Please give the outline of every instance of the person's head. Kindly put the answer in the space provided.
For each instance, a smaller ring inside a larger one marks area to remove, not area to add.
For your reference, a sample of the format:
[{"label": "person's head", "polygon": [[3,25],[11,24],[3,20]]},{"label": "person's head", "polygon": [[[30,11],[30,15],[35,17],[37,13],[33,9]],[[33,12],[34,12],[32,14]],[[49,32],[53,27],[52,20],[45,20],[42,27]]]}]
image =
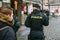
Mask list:
[{"label": "person's head", "polygon": [[33,4],[33,10],[40,10],[40,5],[38,4]]},{"label": "person's head", "polygon": [[9,17],[11,21],[13,18],[13,9],[12,8],[7,6],[4,6],[0,8],[0,13],[1,13]]},{"label": "person's head", "polygon": [[14,25],[13,16],[13,9],[12,8],[7,6],[4,6],[0,8],[0,21],[1,21],[10,25]]}]

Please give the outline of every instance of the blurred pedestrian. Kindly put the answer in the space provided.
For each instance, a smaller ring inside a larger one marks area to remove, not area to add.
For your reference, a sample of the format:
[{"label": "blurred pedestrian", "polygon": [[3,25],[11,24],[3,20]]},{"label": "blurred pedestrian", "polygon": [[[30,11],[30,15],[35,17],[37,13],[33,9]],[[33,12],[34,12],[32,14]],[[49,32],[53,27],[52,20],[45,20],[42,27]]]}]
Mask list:
[{"label": "blurred pedestrian", "polygon": [[[13,15],[14,25],[12,27],[16,33],[20,27],[20,23],[17,19],[17,10],[13,10],[13,14],[15,15]],[[1,8],[4,9],[6,8],[6,5],[5,5]]]},{"label": "blurred pedestrian", "polygon": [[20,23],[17,18],[18,14],[17,16],[17,10],[14,10],[13,14],[14,13],[13,17],[14,21],[14,23],[13,28],[16,33],[20,27]]},{"label": "blurred pedestrian", "polygon": [[43,25],[46,26],[48,26],[49,22],[49,18],[45,15],[44,14],[44,13],[40,11],[40,6],[37,4],[33,4],[33,12],[29,15],[28,16],[25,22],[25,26],[28,27],[32,28],[31,29],[28,39],[29,37],[29,40],[44,40],[44,34],[43,29]]},{"label": "blurred pedestrian", "polygon": [[16,35],[13,29],[12,28],[13,24],[14,26],[13,14],[13,9],[10,7],[4,6],[6,7],[1,7],[0,10],[0,40],[16,40]]}]

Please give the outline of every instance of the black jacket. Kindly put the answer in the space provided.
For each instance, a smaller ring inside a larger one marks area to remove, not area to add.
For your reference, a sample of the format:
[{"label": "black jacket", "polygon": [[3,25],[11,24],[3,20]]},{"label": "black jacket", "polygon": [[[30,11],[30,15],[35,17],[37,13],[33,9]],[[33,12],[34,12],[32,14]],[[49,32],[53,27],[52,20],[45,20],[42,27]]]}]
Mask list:
[{"label": "black jacket", "polygon": [[34,10],[27,18],[25,22],[25,26],[30,27],[32,31],[33,30],[38,30],[42,31],[43,29],[43,25],[46,26],[48,26],[49,22],[49,18],[45,15],[43,14],[45,13],[43,13],[38,10]]},{"label": "black jacket", "polygon": [[9,27],[2,30],[0,30],[0,40],[16,40],[15,32],[14,31],[11,27],[11,26],[4,22],[0,21],[0,29],[5,27],[8,26],[9,26]]}]

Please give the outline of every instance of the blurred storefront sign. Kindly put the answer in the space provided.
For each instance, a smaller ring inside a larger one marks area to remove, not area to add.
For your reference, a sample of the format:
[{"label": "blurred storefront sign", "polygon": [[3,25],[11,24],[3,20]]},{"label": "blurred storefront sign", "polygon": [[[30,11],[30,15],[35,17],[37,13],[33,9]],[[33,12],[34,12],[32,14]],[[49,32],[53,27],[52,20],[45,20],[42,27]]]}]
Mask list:
[{"label": "blurred storefront sign", "polygon": [[22,0],[26,2],[28,1],[37,2],[37,3],[41,0]]},{"label": "blurred storefront sign", "polygon": [[50,5],[53,6],[60,6],[60,0],[49,0]]},{"label": "blurred storefront sign", "polygon": [[2,7],[2,1],[0,1],[0,7]]},{"label": "blurred storefront sign", "polygon": [[2,0],[2,4],[10,7],[11,3],[11,0]]},{"label": "blurred storefront sign", "polygon": [[44,0],[44,5],[48,5],[50,3],[48,1],[50,0]]},{"label": "blurred storefront sign", "polygon": [[4,3],[10,3],[10,0],[3,0]]},{"label": "blurred storefront sign", "polygon": [[60,11],[56,8],[55,10],[54,8],[54,12],[57,13]]}]

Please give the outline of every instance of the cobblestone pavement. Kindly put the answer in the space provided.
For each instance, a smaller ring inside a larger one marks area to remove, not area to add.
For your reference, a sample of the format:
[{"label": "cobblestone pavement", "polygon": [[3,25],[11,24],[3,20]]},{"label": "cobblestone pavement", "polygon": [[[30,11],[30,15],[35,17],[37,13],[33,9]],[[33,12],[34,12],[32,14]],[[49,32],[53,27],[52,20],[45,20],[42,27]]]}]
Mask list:
[{"label": "cobblestone pavement", "polygon": [[[17,39],[20,40],[28,40],[28,35],[30,31],[30,28],[24,27],[26,26],[22,25],[18,31],[17,34]],[[27,16],[25,15],[23,15],[22,20],[22,24],[25,24],[24,23],[25,21]]]},{"label": "cobblestone pavement", "polygon": [[[45,26],[47,27],[44,26],[44,31],[46,37],[45,40],[60,40],[60,17],[54,17],[56,18],[50,17],[49,26]],[[21,26],[21,27],[17,33],[17,36],[18,40],[29,40],[27,39],[30,29],[25,27],[26,26]]]},{"label": "cobblestone pavement", "polygon": [[20,40],[28,40],[28,35],[30,31],[30,28],[24,27],[26,26],[21,26],[21,27],[17,33],[17,39]]},{"label": "cobblestone pavement", "polygon": [[45,27],[44,26],[44,31],[46,38],[45,40],[60,40],[60,17],[51,18],[50,16],[49,26]]}]

